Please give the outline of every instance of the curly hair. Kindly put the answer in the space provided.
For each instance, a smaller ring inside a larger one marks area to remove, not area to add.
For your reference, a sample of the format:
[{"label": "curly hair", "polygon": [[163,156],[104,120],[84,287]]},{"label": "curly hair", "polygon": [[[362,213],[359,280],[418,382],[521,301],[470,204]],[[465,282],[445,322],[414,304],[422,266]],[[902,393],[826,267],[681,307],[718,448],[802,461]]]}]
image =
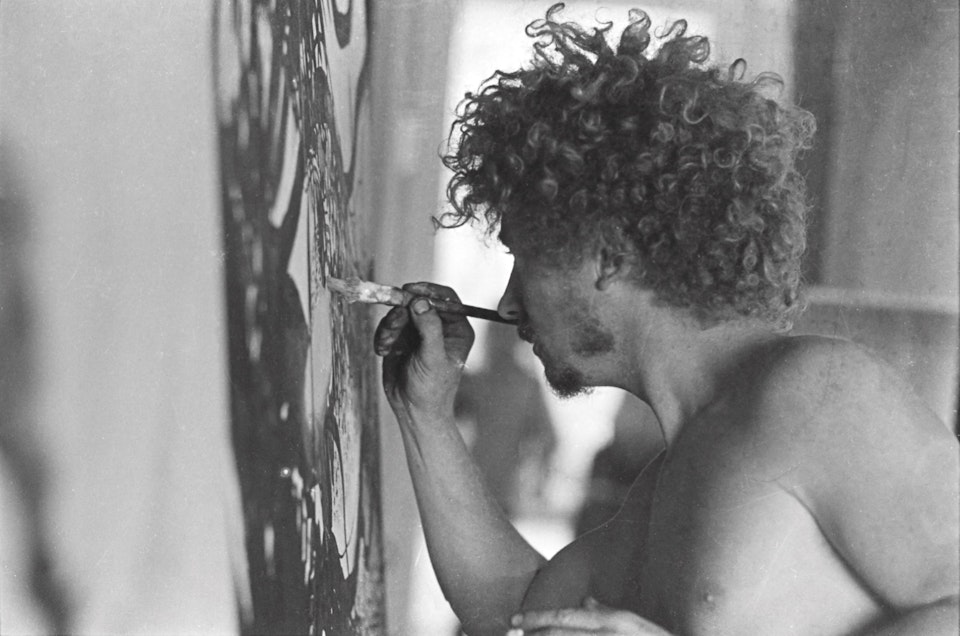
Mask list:
[{"label": "curly hair", "polygon": [[651,20],[645,12],[633,9],[615,51],[606,41],[611,22],[592,29],[556,19],[564,4],[556,4],[525,30],[535,39],[533,63],[514,72],[498,71],[460,103],[443,163],[454,172],[446,190],[452,209],[435,220],[440,227],[453,227],[480,221],[514,253],[559,267],[578,266],[589,250],[606,249],[633,258],[638,283],[653,290],[659,299],[713,320],[752,316],[788,327],[803,305],[800,292],[800,260],[805,248],[806,193],[804,181],[794,165],[799,152],[809,146],[816,125],[810,113],[765,97],[766,87],[783,85],[778,76],[764,73],[744,82],[745,63],[740,59],[724,70],[706,65],[710,45],[704,36],[686,36],[687,22],[678,20],[661,36],[659,49],[651,54]]}]

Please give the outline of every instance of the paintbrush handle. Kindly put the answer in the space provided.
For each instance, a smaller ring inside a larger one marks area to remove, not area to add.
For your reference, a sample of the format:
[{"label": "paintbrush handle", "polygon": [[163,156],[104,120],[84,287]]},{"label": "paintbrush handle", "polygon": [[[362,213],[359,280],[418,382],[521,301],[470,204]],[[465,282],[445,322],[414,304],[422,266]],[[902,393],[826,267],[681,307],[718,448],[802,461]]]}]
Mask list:
[{"label": "paintbrush handle", "polygon": [[517,325],[516,321],[504,318],[496,311],[489,309],[472,306],[450,301],[439,300],[430,298],[430,301],[438,311],[478,318],[510,325]]},{"label": "paintbrush handle", "polygon": [[[393,290],[402,294],[402,304],[407,307],[415,298],[422,297],[427,299],[438,311],[448,313],[478,318],[494,322],[511,325],[516,325],[518,321],[509,319],[503,318],[497,311],[463,304],[458,302],[420,296],[408,291],[397,288],[390,288]],[[392,298],[390,304],[394,304]]]}]

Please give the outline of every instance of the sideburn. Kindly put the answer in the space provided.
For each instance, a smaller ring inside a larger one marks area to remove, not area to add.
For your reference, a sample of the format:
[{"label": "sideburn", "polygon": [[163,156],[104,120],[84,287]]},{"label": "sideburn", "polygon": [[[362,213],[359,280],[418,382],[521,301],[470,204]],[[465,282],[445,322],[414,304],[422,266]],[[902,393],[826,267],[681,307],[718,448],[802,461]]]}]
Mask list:
[{"label": "sideburn", "polygon": [[616,344],[614,334],[609,330],[604,328],[592,306],[581,298],[572,298],[569,310],[575,320],[576,332],[571,342],[571,348],[573,352],[584,357],[593,357],[611,352]]},{"label": "sideburn", "polygon": [[591,315],[579,324],[577,333],[571,345],[574,352],[585,357],[593,357],[611,352],[615,346],[615,338],[611,332],[604,329],[595,316]]}]

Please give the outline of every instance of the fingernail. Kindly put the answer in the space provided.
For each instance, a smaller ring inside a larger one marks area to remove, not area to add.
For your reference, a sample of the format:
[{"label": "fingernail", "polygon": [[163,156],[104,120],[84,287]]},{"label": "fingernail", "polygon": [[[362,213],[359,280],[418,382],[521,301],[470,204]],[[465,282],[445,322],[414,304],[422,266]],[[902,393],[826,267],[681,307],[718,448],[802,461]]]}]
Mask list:
[{"label": "fingernail", "polygon": [[518,628],[513,628],[507,631],[505,636],[523,636],[524,634],[523,630]]},{"label": "fingernail", "polygon": [[431,306],[430,302],[426,299],[422,298],[417,298],[412,303],[411,307],[414,312],[419,315],[425,313],[429,310]]}]

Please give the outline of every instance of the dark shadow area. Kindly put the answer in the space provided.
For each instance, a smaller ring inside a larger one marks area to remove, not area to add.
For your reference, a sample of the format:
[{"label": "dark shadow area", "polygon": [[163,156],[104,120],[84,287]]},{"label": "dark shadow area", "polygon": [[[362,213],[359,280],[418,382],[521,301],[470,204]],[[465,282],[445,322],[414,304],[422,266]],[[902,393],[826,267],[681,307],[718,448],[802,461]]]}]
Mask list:
[{"label": "dark shadow area", "polygon": [[[30,567],[28,586],[52,634],[65,634],[70,632],[70,605],[68,592],[58,577],[49,535],[45,506],[51,477],[45,451],[32,422],[35,393],[32,382],[36,369],[32,324],[34,319],[26,270],[30,212],[28,203],[21,192],[19,176],[8,155],[9,138],[0,150],[0,353],[0,458],[9,470],[22,515],[20,522],[25,528],[23,545],[13,547],[25,554]],[[16,514],[11,510],[4,510],[5,515]]]}]

